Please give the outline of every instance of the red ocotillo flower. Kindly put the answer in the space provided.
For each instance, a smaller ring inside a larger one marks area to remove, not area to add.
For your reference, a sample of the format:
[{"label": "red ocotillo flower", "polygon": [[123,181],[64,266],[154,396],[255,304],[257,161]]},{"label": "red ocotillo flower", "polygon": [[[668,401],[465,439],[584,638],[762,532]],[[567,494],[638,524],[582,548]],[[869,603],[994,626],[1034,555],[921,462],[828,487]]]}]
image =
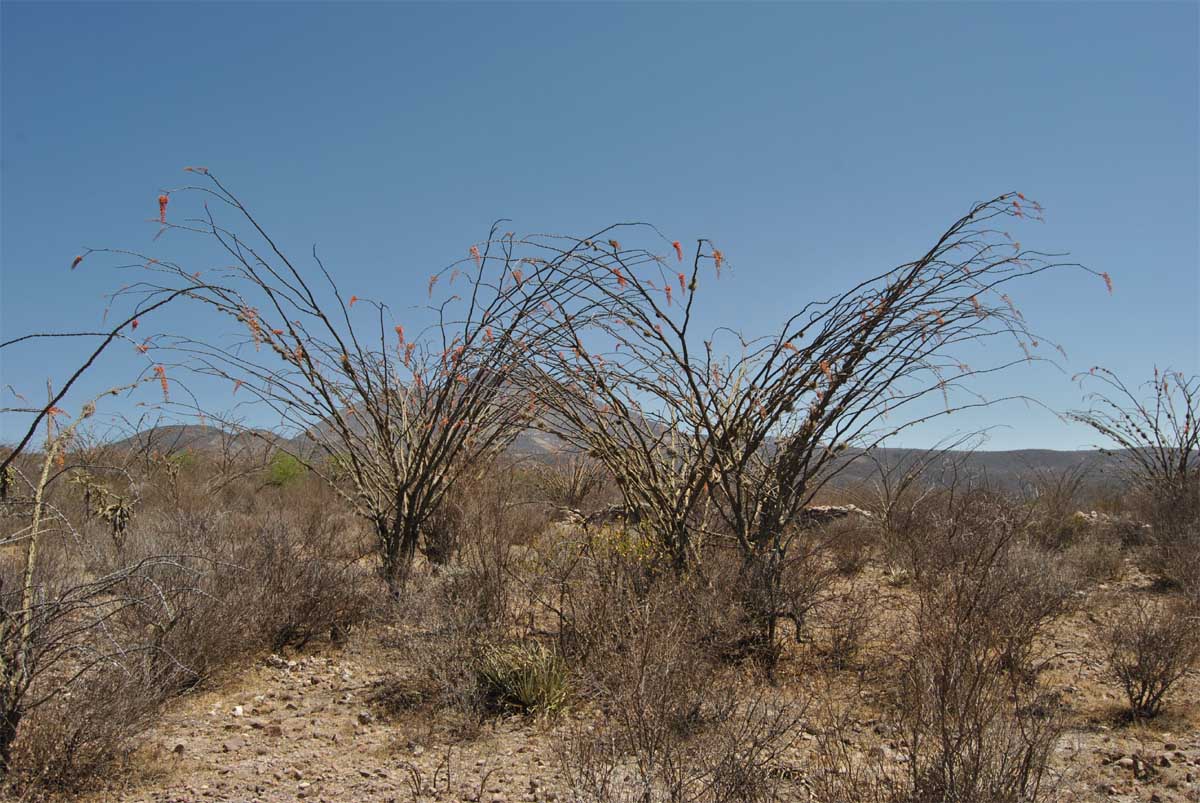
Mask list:
[{"label": "red ocotillo flower", "polygon": [[473,259],[475,263],[477,268],[481,265],[481,256],[480,251],[478,247],[474,245],[469,248],[471,258]]},{"label": "red ocotillo flower", "polygon": [[353,307],[358,300],[358,297],[355,295],[351,295],[349,299],[349,307]]},{"label": "red ocotillo flower", "polygon": [[832,382],[832,370],[830,364],[827,360],[821,360],[819,363],[819,367],[828,382]]},{"label": "red ocotillo flower", "polygon": [[148,344],[142,343],[135,346],[135,347],[138,352],[144,354],[148,352],[149,348]]},{"label": "red ocotillo flower", "polygon": [[614,239],[609,239],[608,244],[616,251],[622,250],[620,248],[620,243]]},{"label": "red ocotillo flower", "polygon": [[184,168],[185,172],[192,172],[207,175],[209,171],[208,172],[208,168],[200,166],[189,166]]},{"label": "red ocotillo flower", "polygon": [[669,307],[672,303],[672,288],[669,284],[663,287],[666,298],[666,302]]},{"label": "red ocotillo flower", "polygon": [[627,282],[625,278],[622,273],[620,268],[611,268],[610,270],[616,278],[618,283],[619,287],[623,288],[626,286]]},{"label": "red ocotillo flower", "polygon": [[282,336],[284,333],[284,329],[280,329],[276,328],[278,329],[272,329],[272,333],[278,336]]},{"label": "red ocotillo flower", "polygon": [[680,241],[673,241],[672,246],[676,253],[678,261],[682,261],[683,257],[682,252],[682,247]]},{"label": "red ocotillo flower", "polygon": [[677,275],[681,293],[685,292],[686,288],[686,277],[683,272],[679,272]]},{"label": "red ocotillo flower", "polygon": [[717,278],[719,278],[720,274],[720,270],[724,259],[723,254],[719,249],[713,249],[713,257],[715,265]]},{"label": "red ocotillo flower", "polygon": [[234,383],[233,388],[232,395],[236,395],[236,394],[240,387],[244,384],[243,380],[238,379]]},{"label": "red ocotillo flower", "polygon": [[74,270],[78,265],[84,259],[84,255],[77,255],[73,260],[71,266],[71,270]]},{"label": "red ocotillo flower", "polygon": [[405,345],[404,359],[404,363],[407,368],[410,364],[413,352],[416,344],[410,342]]},{"label": "red ocotillo flower", "polygon": [[138,328],[139,324],[139,320],[135,317],[131,322],[131,327],[134,331]]},{"label": "red ocotillo flower", "polygon": [[1103,280],[1110,295],[1113,293],[1113,283],[1110,276],[1107,272],[1102,272],[1100,275]]},{"label": "red ocotillo flower", "polygon": [[439,278],[437,274],[431,276],[428,284],[428,293],[430,298],[432,298],[432,294],[435,286]]},{"label": "red ocotillo flower", "polygon": [[401,325],[396,325],[394,328],[397,336],[399,345],[403,345],[405,340],[404,327]]},{"label": "red ocotillo flower", "polygon": [[166,223],[166,211],[169,201],[168,194],[162,194],[158,197],[158,201],[160,216],[160,223]]},{"label": "red ocotillo flower", "polygon": [[493,342],[494,339],[492,327],[490,325],[485,327],[484,336],[486,342],[489,343]]},{"label": "red ocotillo flower", "polygon": [[165,367],[160,364],[155,366],[154,370],[158,377],[165,401],[169,401],[169,391],[168,380],[166,374]]},{"label": "red ocotillo flower", "polygon": [[976,313],[978,314],[982,314],[982,308],[978,300],[976,295],[972,295],[969,299],[973,306]]},{"label": "red ocotillo flower", "polygon": [[522,271],[518,269],[511,270],[511,272],[517,286],[520,287],[523,279],[523,275]]}]

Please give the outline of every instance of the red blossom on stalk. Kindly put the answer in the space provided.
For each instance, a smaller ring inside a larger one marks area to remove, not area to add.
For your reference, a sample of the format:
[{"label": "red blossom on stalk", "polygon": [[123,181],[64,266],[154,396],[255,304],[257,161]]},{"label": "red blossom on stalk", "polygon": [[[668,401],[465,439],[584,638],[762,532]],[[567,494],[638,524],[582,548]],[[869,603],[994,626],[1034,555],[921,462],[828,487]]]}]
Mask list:
[{"label": "red blossom on stalk", "polygon": [[616,251],[620,251],[620,243],[614,239],[609,239],[608,244]]},{"label": "red blossom on stalk", "polygon": [[677,276],[679,283],[681,293],[685,292],[686,288],[686,275],[682,272],[678,272]]},{"label": "red blossom on stalk", "polygon": [[71,270],[74,270],[78,265],[84,259],[84,255],[77,255],[73,260],[71,266]]},{"label": "red blossom on stalk", "polygon": [[166,210],[169,203],[169,198],[168,194],[161,194],[158,198],[158,202],[160,215],[159,214],[160,223],[166,223]]},{"label": "red blossom on stalk", "polygon": [[678,261],[682,261],[683,257],[681,243],[678,241],[673,241],[672,246],[676,253]]},{"label": "red blossom on stalk", "polygon": [[663,287],[665,293],[667,305],[670,306],[672,303],[672,288],[669,284]]},{"label": "red blossom on stalk", "polygon": [[139,320],[135,317],[131,322],[131,327],[134,331],[138,328],[139,324]]},{"label": "red blossom on stalk", "polygon": [[478,246],[472,245],[469,250],[471,258],[473,259],[477,268],[481,265],[481,255]]},{"label": "red blossom on stalk", "polygon": [[486,326],[484,335],[485,339],[485,342],[490,343],[494,341],[493,331],[491,326]]},{"label": "red blossom on stalk", "polygon": [[430,298],[432,298],[432,294],[435,286],[439,278],[437,274],[431,276],[428,284],[428,293]]},{"label": "red blossom on stalk", "polygon": [[404,327],[401,325],[396,325],[394,329],[398,338],[398,343],[402,346],[405,340]]},{"label": "red blossom on stalk", "polygon": [[358,297],[355,295],[351,295],[349,299],[349,307],[353,307],[358,300]]},{"label": "red blossom on stalk", "polygon": [[518,269],[511,270],[511,272],[517,286],[520,287],[523,279],[523,275],[522,271]]},{"label": "red blossom on stalk", "polygon": [[244,384],[243,380],[238,379],[234,383],[232,395],[236,395],[239,388]]},{"label": "red blossom on stalk", "polygon": [[719,278],[720,274],[720,270],[724,259],[723,253],[718,249],[713,249],[713,257],[715,265],[717,278]]},{"label": "red blossom on stalk", "polygon": [[1113,293],[1113,283],[1110,276],[1107,272],[1102,272],[1100,275],[1103,280],[1110,295]]},{"label": "red blossom on stalk", "polygon": [[154,370],[158,377],[165,401],[169,401],[169,387],[165,367],[160,364],[155,366]]},{"label": "red blossom on stalk", "polygon": [[620,268],[610,268],[611,272],[613,273],[617,280],[619,287],[623,288],[626,286],[627,282],[625,278],[622,273]]}]

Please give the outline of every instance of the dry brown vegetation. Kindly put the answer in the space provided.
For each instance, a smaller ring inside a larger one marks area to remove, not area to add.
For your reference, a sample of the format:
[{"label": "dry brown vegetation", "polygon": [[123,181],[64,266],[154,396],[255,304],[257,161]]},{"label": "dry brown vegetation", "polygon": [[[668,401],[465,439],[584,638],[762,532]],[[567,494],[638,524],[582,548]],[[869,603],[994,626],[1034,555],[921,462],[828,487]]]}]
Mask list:
[{"label": "dry brown vegetation", "polygon": [[[134,256],[153,279],[124,292],[140,313],[168,301],[194,304],[235,322],[245,343],[178,337],[154,342],[145,378],[177,398],[187,372],[227,380],[302,432],[292,441],[249,430],[204,448],[155,450],[88,439],[96,401],[68,423],[58,393],[30,408],[30,434],[0,456],[0,754],[6,791],[26,798],[91,795],[91,799],[738,801],[787,800],[994,803],[1097,798],[1200,800],[1196,664],[1200,650],[1197,380],[1155,374],[1151,403],[1125,388],[1079,417],[1123,450],[1127,475],[1098,486],[1080,470],[1030,473],[1025,489],[992,488],[948,449],[878,469],[874,482],[837,484],[847,460],[917,421],[987,400],[952,396],[978,374],[1031,358],[1037,340],[1000,286],[1059,266],[1007,240],[994,224],[1036,208],[1011,193],[974,207],[923,255],[799,312],[766,338],[692,334],[696,291],[728,263],[711,242],[699,241],[689,265],[678,242],[664,256],[611,237],[662,237],[648,227],[617,227],[583,239],[493,233],[428,285],[460,283],[423,332],[405,332],[386,305],[340,294],[319,262],[320,292],[216,180],[201,191],[250,227],[244,237],[211,215],[167,227],[211,238],[234,264],[212,282],[180,264]],[[518,459],[505,447],[530,426],[566,445],[547,460]],[[982,341],[1012,344],[1021,355],[972,370],[955,350]],[[104,342],[121,342],[130,316]]]}]

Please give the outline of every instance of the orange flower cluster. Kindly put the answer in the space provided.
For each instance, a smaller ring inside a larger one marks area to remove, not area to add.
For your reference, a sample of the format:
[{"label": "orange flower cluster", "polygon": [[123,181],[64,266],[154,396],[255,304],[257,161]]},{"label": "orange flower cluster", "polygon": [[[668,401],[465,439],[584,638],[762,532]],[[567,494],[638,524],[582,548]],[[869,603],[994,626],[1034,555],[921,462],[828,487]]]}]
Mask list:
[{"label": "orange flower cluster", "polygon": [[160,364],[155,366],[154,370],[158,377],[165,401],[169,401],[169,391],[168,380],[166,374],[165,367]]},{"label": "orange flower cluster", "polygon": [[478,246],[472,245],[469,250],[471,258],[473,259],[477,268],[481,266],[481,255]]},{"label": "orange flower cluster", "polygon": [[678,241],[673,241],[672,244],[677,256],[677,260],[681,262],[683,258],[682,251],[681,243]]},{"label": "orange flower cluster", "polygon": [[168,194],[163,194],[158,197],[158,202],[160,213],[160,223],[166,223],[166,211],[169,201]]}]

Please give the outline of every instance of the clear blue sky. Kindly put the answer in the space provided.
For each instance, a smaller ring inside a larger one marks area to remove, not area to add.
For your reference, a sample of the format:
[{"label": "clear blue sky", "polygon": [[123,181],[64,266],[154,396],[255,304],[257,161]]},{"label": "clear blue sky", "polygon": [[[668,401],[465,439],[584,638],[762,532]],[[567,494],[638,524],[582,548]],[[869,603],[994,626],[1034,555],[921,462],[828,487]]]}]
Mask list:
[{"label": "clear blue sky", "polygon": [[[317,242],[345,290],[403,305],[420,302],[429,273],[461,255],[500,216],[522,231],[585,231],[616,220],[647,219],[681,241],[709,236],[733,259],[737,274],[709,294],[710,316],[752,328],[780,318],[804,302],[916,255],[973,202],[1014,188],[1043,202],[1048,222],[1022,226],[1024,245],[1063,251],[1114,278],[1112,298],[1094,276],[1065,274],[1019,288],[1017,298],[1030,322],[1068,350],[1067,373],[1101,363],[1131,378],[1149,375],[1153,362],[1197,372],[1200,337],[1197,3],[591,5],[90,3],[3,3],[1,336],[94,326],[119,275],[90,260],[73,273],[67,267],[82,246],[170,249],[173,243],[151,243],[158,191],[187,182],[183,165],[207,165],[244,196],[288,249],[302,255]],[[1043,411],[1016,405],[949,419],[905,442],[927,442],[946,432],[998,424],[988,448],[1075,448],[1094,439]],[[74,368],[83,343],[59,344],[2,353],[2,383],[29,394]],[[1021,369],[984,390],[1031,393],[1055,409],[1078,407],[1082,394],[1067,375],[1040,365]],[[122,347],[87,385],[93,389],[125,377],[140,364]],[[144,324],[151,332],[188,328],[183,311]],[[0,440],[16,434],[7,419]]]}]

